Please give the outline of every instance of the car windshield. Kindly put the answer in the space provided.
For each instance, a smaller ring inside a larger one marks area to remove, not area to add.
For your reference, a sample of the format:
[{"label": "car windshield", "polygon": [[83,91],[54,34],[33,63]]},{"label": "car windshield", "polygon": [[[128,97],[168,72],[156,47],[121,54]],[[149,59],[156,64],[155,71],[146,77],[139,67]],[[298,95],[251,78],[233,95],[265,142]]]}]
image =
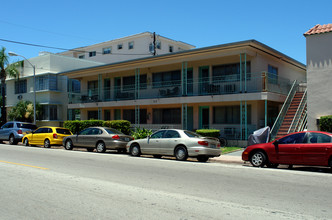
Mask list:
[{"label": "car windshield", "polygon": [[58,134],[65,134],[68,135],[66,134],[70,135],[71,134],[70,130],[66,129],[57,128],[56,131]]},{"label": "car windshield", "polygon": [[115,129],[111,128],[105,128],[106,132],[109,134],[123,134],[123,133]]},{"label": "car windshield", "polygon": [[194,132],[188,131],[184,131],[184,132],[187,136],[191,138],[202,137],[202,136]]},{"label": "car windshield", "polygon": [[37,129],[37,126],[33,124],[21,123],[17,123],[17,127],[20,128],[28,129],[35,130]]}]

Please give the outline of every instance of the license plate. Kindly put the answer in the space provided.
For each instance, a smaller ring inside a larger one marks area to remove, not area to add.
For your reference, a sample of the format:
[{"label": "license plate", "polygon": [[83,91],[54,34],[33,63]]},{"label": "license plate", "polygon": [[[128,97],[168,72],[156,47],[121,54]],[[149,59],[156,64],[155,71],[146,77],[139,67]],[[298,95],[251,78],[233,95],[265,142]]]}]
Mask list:
[{"label": "license plate", "polygon": [[216,148],[216,145],[214,144],[209,145],[212,147],[210,148]]},{"label": "license plate", "polygon": [[125,138],[125,141],[130,141],[130,139],[129,138]]}]

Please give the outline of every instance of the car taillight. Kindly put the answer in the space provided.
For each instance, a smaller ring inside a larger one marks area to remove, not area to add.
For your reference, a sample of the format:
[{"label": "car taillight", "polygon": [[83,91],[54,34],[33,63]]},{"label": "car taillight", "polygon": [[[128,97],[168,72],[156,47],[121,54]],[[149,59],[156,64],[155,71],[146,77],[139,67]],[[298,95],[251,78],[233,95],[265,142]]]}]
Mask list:
[{"label": "car taillight", "polygon": [[22,130],[18,130],[17,132],[18,134],[22,134],[23,133]]},{"label": "car taillight", "polygon": [[206,141],[198,141],[198,144],[205,146],[208,146],[209,143]]},{"label": "car taillight", "polygon": [[119,140],[120,139],[119,135],[116,135],[112,136],[112,139]]},{"label": "car taillight", "polygon": [[58,137],[56,133],[54,133],[53,136],[53,138],[57,139]]},{"label": "car taillight", "polygon": [[221,146],[221,144],[218,144],[217,147],[220,148]]}]

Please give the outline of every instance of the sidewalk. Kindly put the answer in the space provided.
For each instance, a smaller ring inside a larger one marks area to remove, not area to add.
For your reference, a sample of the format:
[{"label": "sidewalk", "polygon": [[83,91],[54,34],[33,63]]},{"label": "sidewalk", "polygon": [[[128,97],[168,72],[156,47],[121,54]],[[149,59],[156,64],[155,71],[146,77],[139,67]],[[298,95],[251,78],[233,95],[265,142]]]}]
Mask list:
[{"label": "sidewalk", "polygon": [[241,156],[243,151],[238,151],[236,152],[235,152],[219,156],[219,157],[210,158],[209,161],[213,162],[222,163],[229,163],[240,164],[244,164],[244,161],[243,161]]}]

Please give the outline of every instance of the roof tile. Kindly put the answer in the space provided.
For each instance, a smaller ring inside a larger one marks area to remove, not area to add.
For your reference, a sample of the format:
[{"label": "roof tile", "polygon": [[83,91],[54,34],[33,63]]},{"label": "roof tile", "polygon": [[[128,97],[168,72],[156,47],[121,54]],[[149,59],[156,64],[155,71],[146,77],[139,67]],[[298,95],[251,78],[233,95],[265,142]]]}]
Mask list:
[{"label": "roof tile", "polygon": [[321,25],[318,24],[316,25],[308,31],[305,34],[304,32],[304,36],[312,35],[316,34],[320,34],[325,33],[332,32],[332,24],[329,24]]}]

